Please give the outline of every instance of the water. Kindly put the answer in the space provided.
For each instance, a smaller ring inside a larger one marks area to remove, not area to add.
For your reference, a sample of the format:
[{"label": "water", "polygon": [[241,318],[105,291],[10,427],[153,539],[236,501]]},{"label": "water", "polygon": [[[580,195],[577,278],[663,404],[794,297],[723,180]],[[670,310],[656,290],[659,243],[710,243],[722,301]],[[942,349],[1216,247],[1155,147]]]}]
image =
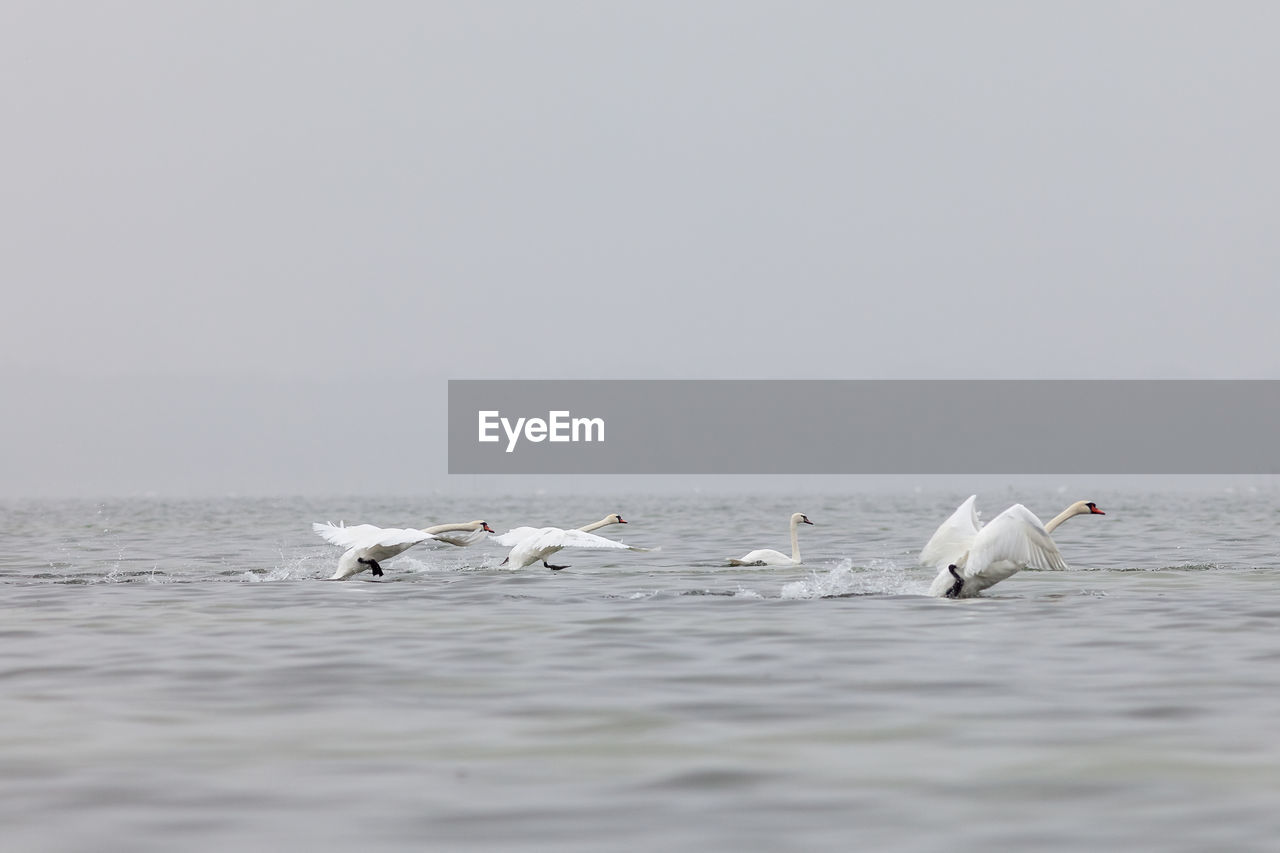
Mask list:
[{"label": "water", "polygon": [[[593,497],[315,501],[301,499],[4,503],[6,554],[0,564],[0,819],[8,850],[416,849],[613,851],[797,850],[1273,850],[1280,825],[1280,494],[1259,492],[980,494],[985,517],[1020,499],[1046,519],[1075,498],[1096,499],[1109,515],[1071,519],[1056,535],[1071,572],[1022,572],[976,599],[954,602],[923,597],[932,575],[910,559],[965,493],[730,498],[687,494],[603,502]],[[500,569],[501,548],[416,549],[388,563],[386,579],[324,583],[340,552],[311,534],[308,523],[332,518],[407,526],[484,517],[500,531],[524,523],[584,524],[616,510],[633,523],[601,531],[660,552],[560,552],[567,571]],[[818,524],[800,530],[805,567],[729,568],[725,560],[758,546],[787,550],[787,516],[799,509]]]}]

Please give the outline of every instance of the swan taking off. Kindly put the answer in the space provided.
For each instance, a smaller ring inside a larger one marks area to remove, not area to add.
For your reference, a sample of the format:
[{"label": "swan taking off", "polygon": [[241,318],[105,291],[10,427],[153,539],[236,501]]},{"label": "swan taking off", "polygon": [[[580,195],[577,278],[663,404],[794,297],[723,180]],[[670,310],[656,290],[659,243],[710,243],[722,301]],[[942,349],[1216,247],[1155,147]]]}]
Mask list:
[{"label": "swan taking off", "polygon": [[412,529],[381,528],[366,524],[349,527],[313,522],[313,530],[328,542],[349,549],[341,556],[336,572],[328,580],[344,580],[367,569],[372,570],[373,576],[383,576],[383,571],[380,562],[391,559],[418,543],[438,539],[435,535],[424,530]]},{"label": "swan taking off", "polygon": [[936,597],[959,598],[970,597],[1023,569],[1062,570],[1067,567],[1050,535],[1060,525],[1072,516],[1089,514],[1106,515],[1093,502],[1077,501],[1044,525],[1036,515],[1020,504],[1013,505],[982,526],[975,507],[976,495],[972,495],[938,528],[920,554],[920,564],[936,566],[940,570],[928,593]]},{"label": "swan taking off", "polygon": [[752,551],[739,558],[729,560],[729,566],[785,565],[798,565],[802,562],[798,544],[798,525],[802,523],[813,525],[804,513],[792,513],[790,520],[790,532],[792,551],[791,557],[773,549],[764,549]]},{"label": "swan taking off", "polygon": [[619,549],[643,551],[648,549],[631,546],[596,535],[592,531],[614,524],[628,524],[619,514],[612,514],[599,521],[577,529],[564,529],[552,527],[539,528],[525,527],[515,528],[500,536],[492,537],[493,542],[512,548],[503,564],[515,569],[523,568],[541,560],[548,569],[559,570],[569,567],[565,565],[551,565],[545,561],[548,556],[566,547],[597,549]]}]

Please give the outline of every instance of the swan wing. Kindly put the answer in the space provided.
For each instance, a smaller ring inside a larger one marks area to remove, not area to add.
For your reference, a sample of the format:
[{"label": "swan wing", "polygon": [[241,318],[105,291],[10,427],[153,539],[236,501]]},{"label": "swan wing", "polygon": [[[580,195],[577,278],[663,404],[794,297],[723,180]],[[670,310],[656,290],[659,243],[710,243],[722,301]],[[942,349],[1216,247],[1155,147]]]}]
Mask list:
[{"label": "swan wing", "polygon": [[389,528],[391,529],[378,529],[377,534],[372,534],[365,540],[360,543],[361,547],[368,547],[393,548],[397,546],[406,546],[437,538],[436,536],[423,530],[410,528],[404,529]]},{"label": "swan wing", "polygon": [[536,533],[536,539],[532,539],[531,546],[535,551],[547,548],[623,549],[630,550],[646,550],[641,548],[575,529],[546,528]]},{"label": "swan wing", "polygon": [[957,562],[971,547],[981,528],[981,524],[976,507],[976,495],[971,495],[938,528],[920,553],[919,560],[920,565],[942,566]]},{"label": "swan wing", "polygon": [[337,525],[317,522],[312,525],[313,531],[319,535],[331,544],[347,548],[365,544],[365,539],[371,536],[375,536],[382,528],[367,524],[347,526],[341,522]]},{"label": "swan wing", "polygon": [[503,534],[490,537],[490,541],[504,547],[513,547],[530,538],[544,531],[553,530],[557,528],[545,528],[520,527],[509,530]]},{"label": "swan wing", "polygon": [[965,577],[980,576],[993,567],[1011,564],[1015,569],[1030,568],[1045,570],[1063,570],[1067,567],[1052,539],[1038,518],[1021,504],[1015,504],[997,516],[975,536],[962,572]]},{"label": "swan wing", "polygon": [[400,545],[410,545],[437,538],[432,534],[416,529],[380,528],[370,524],[355,525],[350,527],[330,524],[313,523],[313,530],[332,544],[347,548],[394,547]]}]

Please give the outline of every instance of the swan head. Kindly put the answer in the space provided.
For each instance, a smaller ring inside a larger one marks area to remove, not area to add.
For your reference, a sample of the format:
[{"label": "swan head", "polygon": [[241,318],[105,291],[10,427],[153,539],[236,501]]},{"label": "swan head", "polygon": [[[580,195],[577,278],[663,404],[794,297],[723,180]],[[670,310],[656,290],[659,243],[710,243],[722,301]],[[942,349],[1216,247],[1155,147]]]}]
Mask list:
[{"label": "swan head", "polygon": [[802,513],[794,513],[791,518],[791,523],[794,525],[802,523],[813,525],[814,523],[808,519],[806,515]]},{"label": "swan head", "polygon": [[629,523],[623,519],[620,514],[615,513],[607,516],[602,520],[605,524],[625,524]]},{"label": "swan head", "polygon": [[1075,515],[1092,514],[1105,515],[1105,513],[1097,507],[1096,503],[1089,501],[1078,501],[1070,507]]},{"label": "swan head", "polygon": [[470,525],[474,528],[483,530],[489,533],[494,533],[495,531],[488,525],[486,521],[480,520],[470,522]]}]

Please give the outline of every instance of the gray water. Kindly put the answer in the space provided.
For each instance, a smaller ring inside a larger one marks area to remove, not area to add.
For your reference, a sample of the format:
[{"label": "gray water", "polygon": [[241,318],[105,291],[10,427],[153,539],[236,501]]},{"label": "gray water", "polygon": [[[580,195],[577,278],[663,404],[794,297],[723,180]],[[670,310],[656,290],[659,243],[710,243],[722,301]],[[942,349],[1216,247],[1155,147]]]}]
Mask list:
[{"label": "gray water", "polygon": [[[973,601],[924,597],[933,572],[913,566],[912,556],[965,493],[786,497],[639,496],[621,500],[556,496],[493,499],[11,502],[2,505],[6,545],[0,563],[0,820],[7,850],[373,849],[643,851],[770,850],[1276,850],[1280,817],[1280,494],[1263,492],[980,494],[986,518],[1018,499],[1047,519],[1076,498],[1096,500],[1109,514],[1071,519],[1055,536],[1071,571],[1019,573]],[[500,531],[523,524],[582,525],[615,511],[632,523],[601,532],[658,552],[560,552],[567,571],[501,569],[502,548],[415,549],[386,564],[386,578],[327,583],[340,551],[312,535],[309,522],[328,519],[405,526],[484,518]],[[787,516],[803,510],[818,526],[801,529],[803,567],[729,568],[726,559],[760,546],[787,550]]]}]

